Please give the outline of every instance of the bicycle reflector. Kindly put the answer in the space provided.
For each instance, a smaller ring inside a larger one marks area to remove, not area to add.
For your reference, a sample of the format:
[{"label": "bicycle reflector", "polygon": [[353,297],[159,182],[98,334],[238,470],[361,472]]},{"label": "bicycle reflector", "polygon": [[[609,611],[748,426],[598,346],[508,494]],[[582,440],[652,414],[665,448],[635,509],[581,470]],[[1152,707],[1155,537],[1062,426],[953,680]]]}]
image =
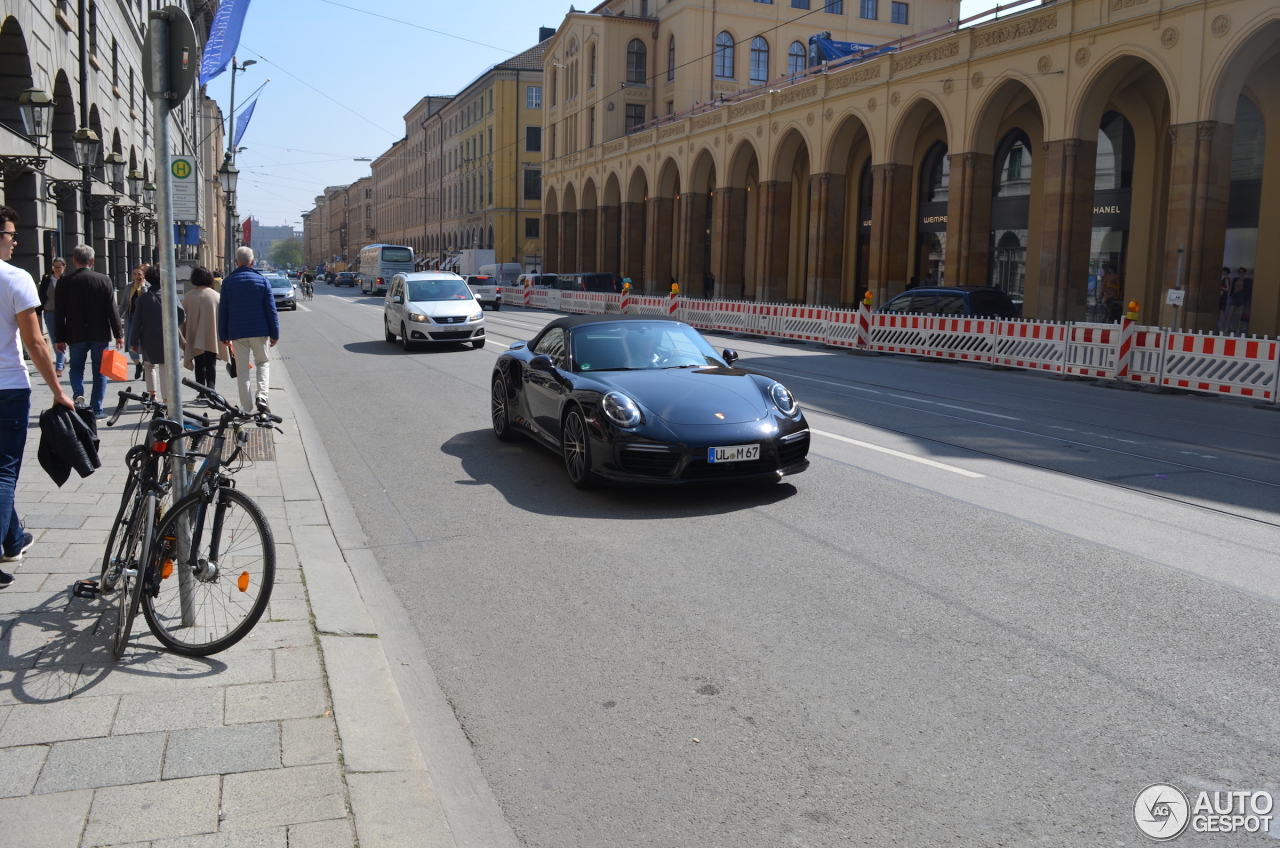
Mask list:
[{"label": "bicycle reflector", "polygon": [[237,586],[240,592],[246,592],[249,586],[250,576],[248,571],[244,571],[239,577],[237,581]]},{"label": "bicycle reflector", "polygon": [[167,559],[163,562],[162,569],[162,579],[167,579],[172,575],[174,568],[174,563],[172,559]]},{"label": "bicycle reflector", "polygon": [[152,451],[158,453],[163,453],[167,452],[167,443],[159,440],[152,443]]}]

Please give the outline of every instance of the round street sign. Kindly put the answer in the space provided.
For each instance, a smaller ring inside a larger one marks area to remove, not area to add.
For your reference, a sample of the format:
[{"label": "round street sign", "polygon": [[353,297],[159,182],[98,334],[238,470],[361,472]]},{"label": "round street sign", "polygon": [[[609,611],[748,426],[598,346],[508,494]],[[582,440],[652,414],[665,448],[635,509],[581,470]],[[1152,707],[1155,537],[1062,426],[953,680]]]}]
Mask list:
[{"label": "round street sign", "polygon": [[153,98],[163,94],[154,89],[152,62],[153,40],[156,27],[168,23],[168,74],[167,99],[180,100],[188,93],[197,74],[200,62],[200,53],[193,24],[186,12],[178,6],[171,5],[151,13],[143,48],[143,79],[146,90]]},{"label": "round street sign", "polygon": [[171,169],[174,177],[180,179],[185,179],[190,176],[192,169],[191,164],[187,159],[178,158],[173,161]]}]

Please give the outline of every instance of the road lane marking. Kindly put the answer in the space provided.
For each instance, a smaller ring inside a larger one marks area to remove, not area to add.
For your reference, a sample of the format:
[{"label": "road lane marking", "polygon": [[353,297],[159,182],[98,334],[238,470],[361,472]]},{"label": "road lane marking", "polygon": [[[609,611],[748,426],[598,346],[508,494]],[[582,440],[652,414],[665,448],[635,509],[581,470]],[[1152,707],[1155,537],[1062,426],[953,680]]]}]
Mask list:
[{"label": "road lane marking", "polygon": [[303,311],[308,312],[312,312],[311,308],[301,304],[297,304],[297,308],[301,309]]},{"label": "road lane marking", "polygon": [[977,414],[1017,421],[1021,421],[1022,419],[1011,416],[988,412],[961,406],[932,401],[910,396],[894,394],[890,394],[890,396],[915,402],[936,405],[948,408],[965,411]]},{"label": "road lane marking", "polygon": [[837,434],[811,428],[812,433],[878,452],[937,468],[971,478],[983,478],[985,475],[892,449],[857,440]]}]

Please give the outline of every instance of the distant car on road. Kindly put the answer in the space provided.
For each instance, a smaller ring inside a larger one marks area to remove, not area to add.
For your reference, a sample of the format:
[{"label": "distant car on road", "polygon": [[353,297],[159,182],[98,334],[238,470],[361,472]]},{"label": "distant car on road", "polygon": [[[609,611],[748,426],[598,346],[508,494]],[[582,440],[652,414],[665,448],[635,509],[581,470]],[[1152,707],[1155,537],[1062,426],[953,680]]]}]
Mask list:
[{"label": "distant car on road", "polygon": [[970,286],[946,286],[942,287],[919,287],[899,294],[879,309],[880,313],[894,313],[1001,318],[1015,318],[1021,315],[1021,303],[1016,303],[1002,290],[990,287]]},{"label": "distant car on road", "polygon": [[288,309],[296,311],[297,307],[296,292],[293,284],[286,276],[275,274],[267,274],[266,278],[272,289],[277,310]]},{"label": "distant car on road", "polygon": [[578,316],[553,319],[532,341],[516,343],[499,357],[491,378],[491,418],[495,437],[505,442],[523,432],[562,455],[571,483],[585,489],[605,481],[640,484],[677,484],[714,481],[776,481],[806,469],[811,432],[799,406],[785,386],[765,376],[734,367],[738,355],[730,349],[717,354],[696,329],[682,322],[646,316]]},{"label": "distant car on road", "polygon": [[346,286],[355,287],[357,283],[355,275],[353,273],[344,271],[337,274],[334,283],[336,287]]},{"label": "distant car on road", "polygon": [[470,275],[465,278],[467,283],[482,306],[488,305],[493,311],[500,311],[502,304],[502,295],[498,279],[488,275]]},{"label": "distant car on road", "polygon": [[426,343],[452,343],[469,342],[475,350],[485,346],[485,321],[481,305],[463,278],[449,272],[431,271],[395,276],[384,301],[384,339],[392,344],[400,337],[405,351]]}]

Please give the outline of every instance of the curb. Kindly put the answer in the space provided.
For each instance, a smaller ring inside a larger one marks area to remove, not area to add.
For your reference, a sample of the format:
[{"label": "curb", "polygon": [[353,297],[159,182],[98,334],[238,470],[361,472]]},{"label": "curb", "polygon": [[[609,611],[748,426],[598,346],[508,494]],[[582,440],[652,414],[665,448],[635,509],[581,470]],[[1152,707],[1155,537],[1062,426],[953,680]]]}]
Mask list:
[{"label": "curb", "polygon": [[[283,483],[289,478],[285,498],[314,616],[340,734],[357,834],[362,848],[377,846],[452,846],[456,848],[516,848],[520,844],[474,759],[473,751],[432,671],[424,645],[374,556],[317,429],[278,353],[270,365],[280,374],[297,429],[305,467],[279,468]],[[314,522],[321,517],[312,515],[301,527],[294,524],[294,511],[302,516],[308,493],[317,493],[328,525]]]}]

